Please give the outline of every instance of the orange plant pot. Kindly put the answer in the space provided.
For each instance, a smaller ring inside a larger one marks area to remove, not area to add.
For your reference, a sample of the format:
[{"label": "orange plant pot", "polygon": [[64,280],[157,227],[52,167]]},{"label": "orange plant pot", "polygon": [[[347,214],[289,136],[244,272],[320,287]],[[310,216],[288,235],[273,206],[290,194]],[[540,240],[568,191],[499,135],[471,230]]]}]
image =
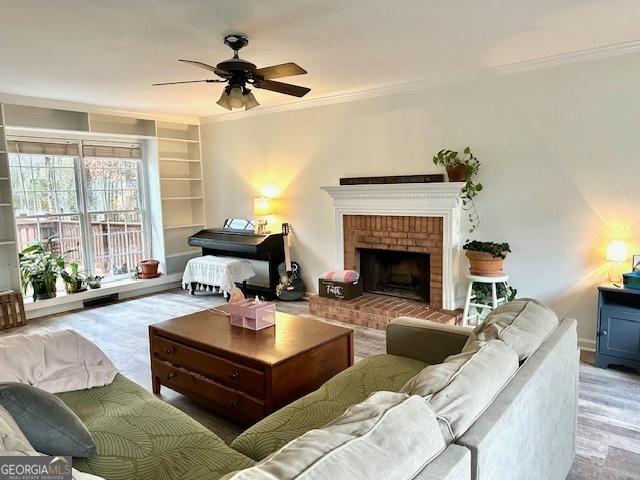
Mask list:
[{"label": "orange plant pot", "polygon": [[153,278],[158,276],[158,268],[160,262],[157,260],[143,260],[139,262],[139,266],[141,270],[141,278]]},{"label": "orange plant pot", "polygon": [[488,252],[466,251],[466,255],[469,260],[470,266],[469,270],[472,275],[487,276],[499,276],[503,275],[503,265],[504,259],[499,257],[494,257]]}]

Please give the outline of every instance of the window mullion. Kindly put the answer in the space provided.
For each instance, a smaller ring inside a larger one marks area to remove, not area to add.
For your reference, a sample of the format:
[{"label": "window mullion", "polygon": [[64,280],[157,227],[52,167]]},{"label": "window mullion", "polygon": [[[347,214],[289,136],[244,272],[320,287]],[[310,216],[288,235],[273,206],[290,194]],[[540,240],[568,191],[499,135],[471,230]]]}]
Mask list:
[{"label": "window mullion", "polygon": [[78,142],[78,156],[75,164],[76,182],[76,196],[78,204],[78,209],[80,220],[84,262],[84,271],[89,274],[94,274],[94,261],[93,244],[91,232],[91,227],[90,216],[88,212],[88,189],[86,186],[86,181],[85,166],[81,139]]}]

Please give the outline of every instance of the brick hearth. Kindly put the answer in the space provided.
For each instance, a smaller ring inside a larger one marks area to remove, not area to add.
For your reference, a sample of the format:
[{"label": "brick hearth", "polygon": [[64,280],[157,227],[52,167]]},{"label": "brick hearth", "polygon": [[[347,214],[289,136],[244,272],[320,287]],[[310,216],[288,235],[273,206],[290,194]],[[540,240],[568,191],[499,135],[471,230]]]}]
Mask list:
[{"label": "brick hearth", "polygon": [[406,316],[425,319],[445,324],[457,324],[461,318],[462,312],[445,310],[433,308],[421,302],[382,295],[366,293],[360,297],[350,300],[339,300],[326,298],[314,295],[309,298],[309,308],[311,313],[318,316],[356,325],[383,330],[392,319],[402,316]]}]

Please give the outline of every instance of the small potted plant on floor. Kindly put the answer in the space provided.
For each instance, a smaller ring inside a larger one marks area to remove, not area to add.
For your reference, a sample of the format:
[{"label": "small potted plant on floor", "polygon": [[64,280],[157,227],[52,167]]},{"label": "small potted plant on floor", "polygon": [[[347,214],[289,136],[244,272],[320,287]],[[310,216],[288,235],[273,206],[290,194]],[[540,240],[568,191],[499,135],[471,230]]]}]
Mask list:
[{"label": "small potted plant on floor", "polygon": [[67,265],[69,269],[65,268],[61,270],[60,274],[65,284],[65,289],[68,294],[78,293],[86,290],[86,276],[78,271],[78,262],[71,262]]},{"label": "small potted plant on floor", "polygon": [[508,243],[485,242],[476,240],[468,242],[462,247],[466,251],[466,255],[470,263],[470,273],[474,275],[485,276],[498,276],[502,275],[503,267],[503,262],[508,252],[512,252]]},{"label": "small potted plant on floor", "polygon": [[56,284],[58,276],[65,265],[64,254],[58,255],[54,255],[50,250],[51,239],[44,245],[41,243],[36,243],[25,248],[19,252],[19,259],[21,286],[25,295],[29,286],[33,288],[33,297],[34,301],[41,299],[49,299],[56,296]]}]

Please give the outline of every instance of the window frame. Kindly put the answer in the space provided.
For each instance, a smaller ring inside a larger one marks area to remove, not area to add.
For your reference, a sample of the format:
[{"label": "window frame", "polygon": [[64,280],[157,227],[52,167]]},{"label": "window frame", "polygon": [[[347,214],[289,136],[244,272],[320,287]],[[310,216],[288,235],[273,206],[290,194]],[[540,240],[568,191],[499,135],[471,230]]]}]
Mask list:
[{"label": "window frame", "polygon": [[[42,217],[56,217],[75,216],[79,218],[80,230],[81,255],[83,262],[83,271],[88,275],[94,275],[96,258],[93,243],[91,224],[91,215],[102,214],[119,214],[138,213],[141,218],[143,250],[145,256],[151,256],[151,223],[147,182],[145,149],[139,141],[133,141],[126,139],[79,138],[71,136],[31,137],[20,135],[11,135],[11,140],[26,141],[45,141],[54,142],[60,140],[77,144],[78,150],[77,156],[71,156],[73,163],[77,209],[76,213],[58,213],[52,212],[33,215],[17,215],[14,208],[17,229],[19,219],[35,219],[38,225]],[[89,211],[89,190],[86,175],[86,166],[83,148],[84,142],[94,143],[98,142],[107,144],[112,143],[139,144],[142,155],[140,159],[136,159],[138,187],[138,208],[131,210],[115,210]],[[105,276],[103,281],[106,283],[119,281],[130,276],[132,272]],[[10,164],[9,169],[13,168]],[[40,233],[38,229],[38,238]]]}]

